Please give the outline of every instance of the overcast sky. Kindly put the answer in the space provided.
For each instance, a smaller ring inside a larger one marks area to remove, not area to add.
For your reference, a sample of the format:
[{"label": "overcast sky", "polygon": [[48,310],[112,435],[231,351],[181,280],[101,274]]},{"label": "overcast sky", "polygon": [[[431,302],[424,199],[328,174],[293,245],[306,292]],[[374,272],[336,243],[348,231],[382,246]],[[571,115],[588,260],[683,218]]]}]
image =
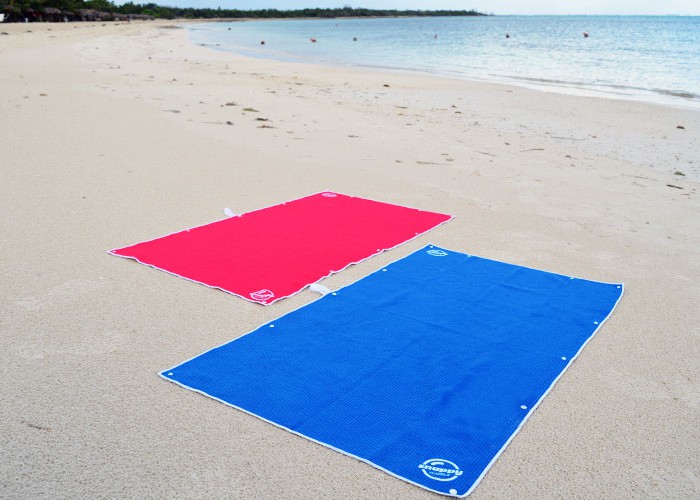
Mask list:
[{"label": "overcast sky", "polygon": [[[700,15],[700,0],[580,0],[576,1],[556,0],[378,0],[353,0],[349,1],[337,0],[154,0],[157,4],[184,7],[212,7],[233,8],[245,10],[250,9],[273,8],[282,10],[312,7],[340,7],[347,5],[355,7],[397,9],[420,9],[424,10],[441,9],[464,10],[475,9],[482,12],[490,12],[503,15],[508,14],[685,14]],[[147,3],[148,0],[131,0],[135,3]]]}]

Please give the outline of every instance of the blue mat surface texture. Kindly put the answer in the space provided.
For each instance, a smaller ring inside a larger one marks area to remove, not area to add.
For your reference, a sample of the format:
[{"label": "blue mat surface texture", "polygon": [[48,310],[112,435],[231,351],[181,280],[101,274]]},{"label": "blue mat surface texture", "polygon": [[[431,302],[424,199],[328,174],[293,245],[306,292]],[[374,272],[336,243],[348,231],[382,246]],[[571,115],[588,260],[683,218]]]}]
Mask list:
[{"label": "blue mat surface texture", "polygon": [[357,458],[409,482],[445,495],[464,496],[470,493],[533,410],[612,311],[623,293],[623,285],[601,283],[540,271],[450,251],[430,245],[353,284],[267,324],[243,336],[161,373],[164,378],[257,416],[276,425]]}]

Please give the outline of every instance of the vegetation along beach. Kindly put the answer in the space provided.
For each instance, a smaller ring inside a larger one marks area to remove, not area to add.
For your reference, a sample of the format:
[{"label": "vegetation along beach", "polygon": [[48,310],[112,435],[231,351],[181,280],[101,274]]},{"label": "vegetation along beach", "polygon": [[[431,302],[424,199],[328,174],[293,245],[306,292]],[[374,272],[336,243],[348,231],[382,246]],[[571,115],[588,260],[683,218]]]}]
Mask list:
[{"label": "vegetation along beach", "polygon": [[213,4],[197,9],[102,2],[1,2],[0,30],[0,258],[3,264],[0,297],[0,498],[294,498],[429,499],[437,496],[359,461],[160,379],[157,373],[317,299],[309,289],[267,308],[109,255],[105,251],[224,218],[224,208],[239,214],[328,190],[455,216],[449,223],[321,281],[334,291],[430,243],[495,260],[625,286],[625,294],[615,311],[494,464],[470,498],[697,498],[700,494],[700,310],[700,89],[696,65],[698,17],[512,16],[474,14],[492,10],[487,4],[449,16],[395,17],[422,11],[414,7],[348,11],[352,18],[341,18],[342,5],[309,7],[303,19],[237,22],[246,17],[296,17],[286,11],[242,5],[220,15]]}]

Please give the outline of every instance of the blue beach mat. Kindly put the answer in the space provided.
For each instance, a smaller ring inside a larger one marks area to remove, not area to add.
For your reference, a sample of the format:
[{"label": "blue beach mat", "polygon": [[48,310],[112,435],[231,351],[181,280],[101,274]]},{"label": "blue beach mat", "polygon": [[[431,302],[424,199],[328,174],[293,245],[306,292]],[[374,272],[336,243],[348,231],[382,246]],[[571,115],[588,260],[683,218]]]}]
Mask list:
[{"label": "blue beach mat", "polygon": [[161,373],[164,378],[252,414],[285,429],[349,455],[414,484],[444,495],[463,496],[469,494],[550,389],[612,312],[623,293],[622,285],[596,282],[535,270],[428,246],[355,283],[262,326],[252,332]]}]

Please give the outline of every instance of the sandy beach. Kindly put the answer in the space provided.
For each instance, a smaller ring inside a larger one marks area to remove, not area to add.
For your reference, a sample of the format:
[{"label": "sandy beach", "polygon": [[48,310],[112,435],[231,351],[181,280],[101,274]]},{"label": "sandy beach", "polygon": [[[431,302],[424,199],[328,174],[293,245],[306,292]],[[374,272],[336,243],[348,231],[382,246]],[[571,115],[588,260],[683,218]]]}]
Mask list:
[{"label": "sandy beach", "polygon": [[157,377],[157,373],[316,299],[309,290],[267,308],[107,254],[107,250],[220,219],[226,206],[240,214],[326,189],[453,215],[455,219],[421,237],[323,280],[328,289],[340,288],[429,243],[507,262],[600,281],[625,283],[625,294],[613,315],[564,375],[469,498],[699,498],[700,481],[700,111],[630,101],[568,95],[503,85],[378,71],[254,60],[191,44],[184,29],[170,22],[0,25],[0,182],[2,285],[0,296],[0,498],[167,498],[429,499],[437,496],[362,463]]}]

